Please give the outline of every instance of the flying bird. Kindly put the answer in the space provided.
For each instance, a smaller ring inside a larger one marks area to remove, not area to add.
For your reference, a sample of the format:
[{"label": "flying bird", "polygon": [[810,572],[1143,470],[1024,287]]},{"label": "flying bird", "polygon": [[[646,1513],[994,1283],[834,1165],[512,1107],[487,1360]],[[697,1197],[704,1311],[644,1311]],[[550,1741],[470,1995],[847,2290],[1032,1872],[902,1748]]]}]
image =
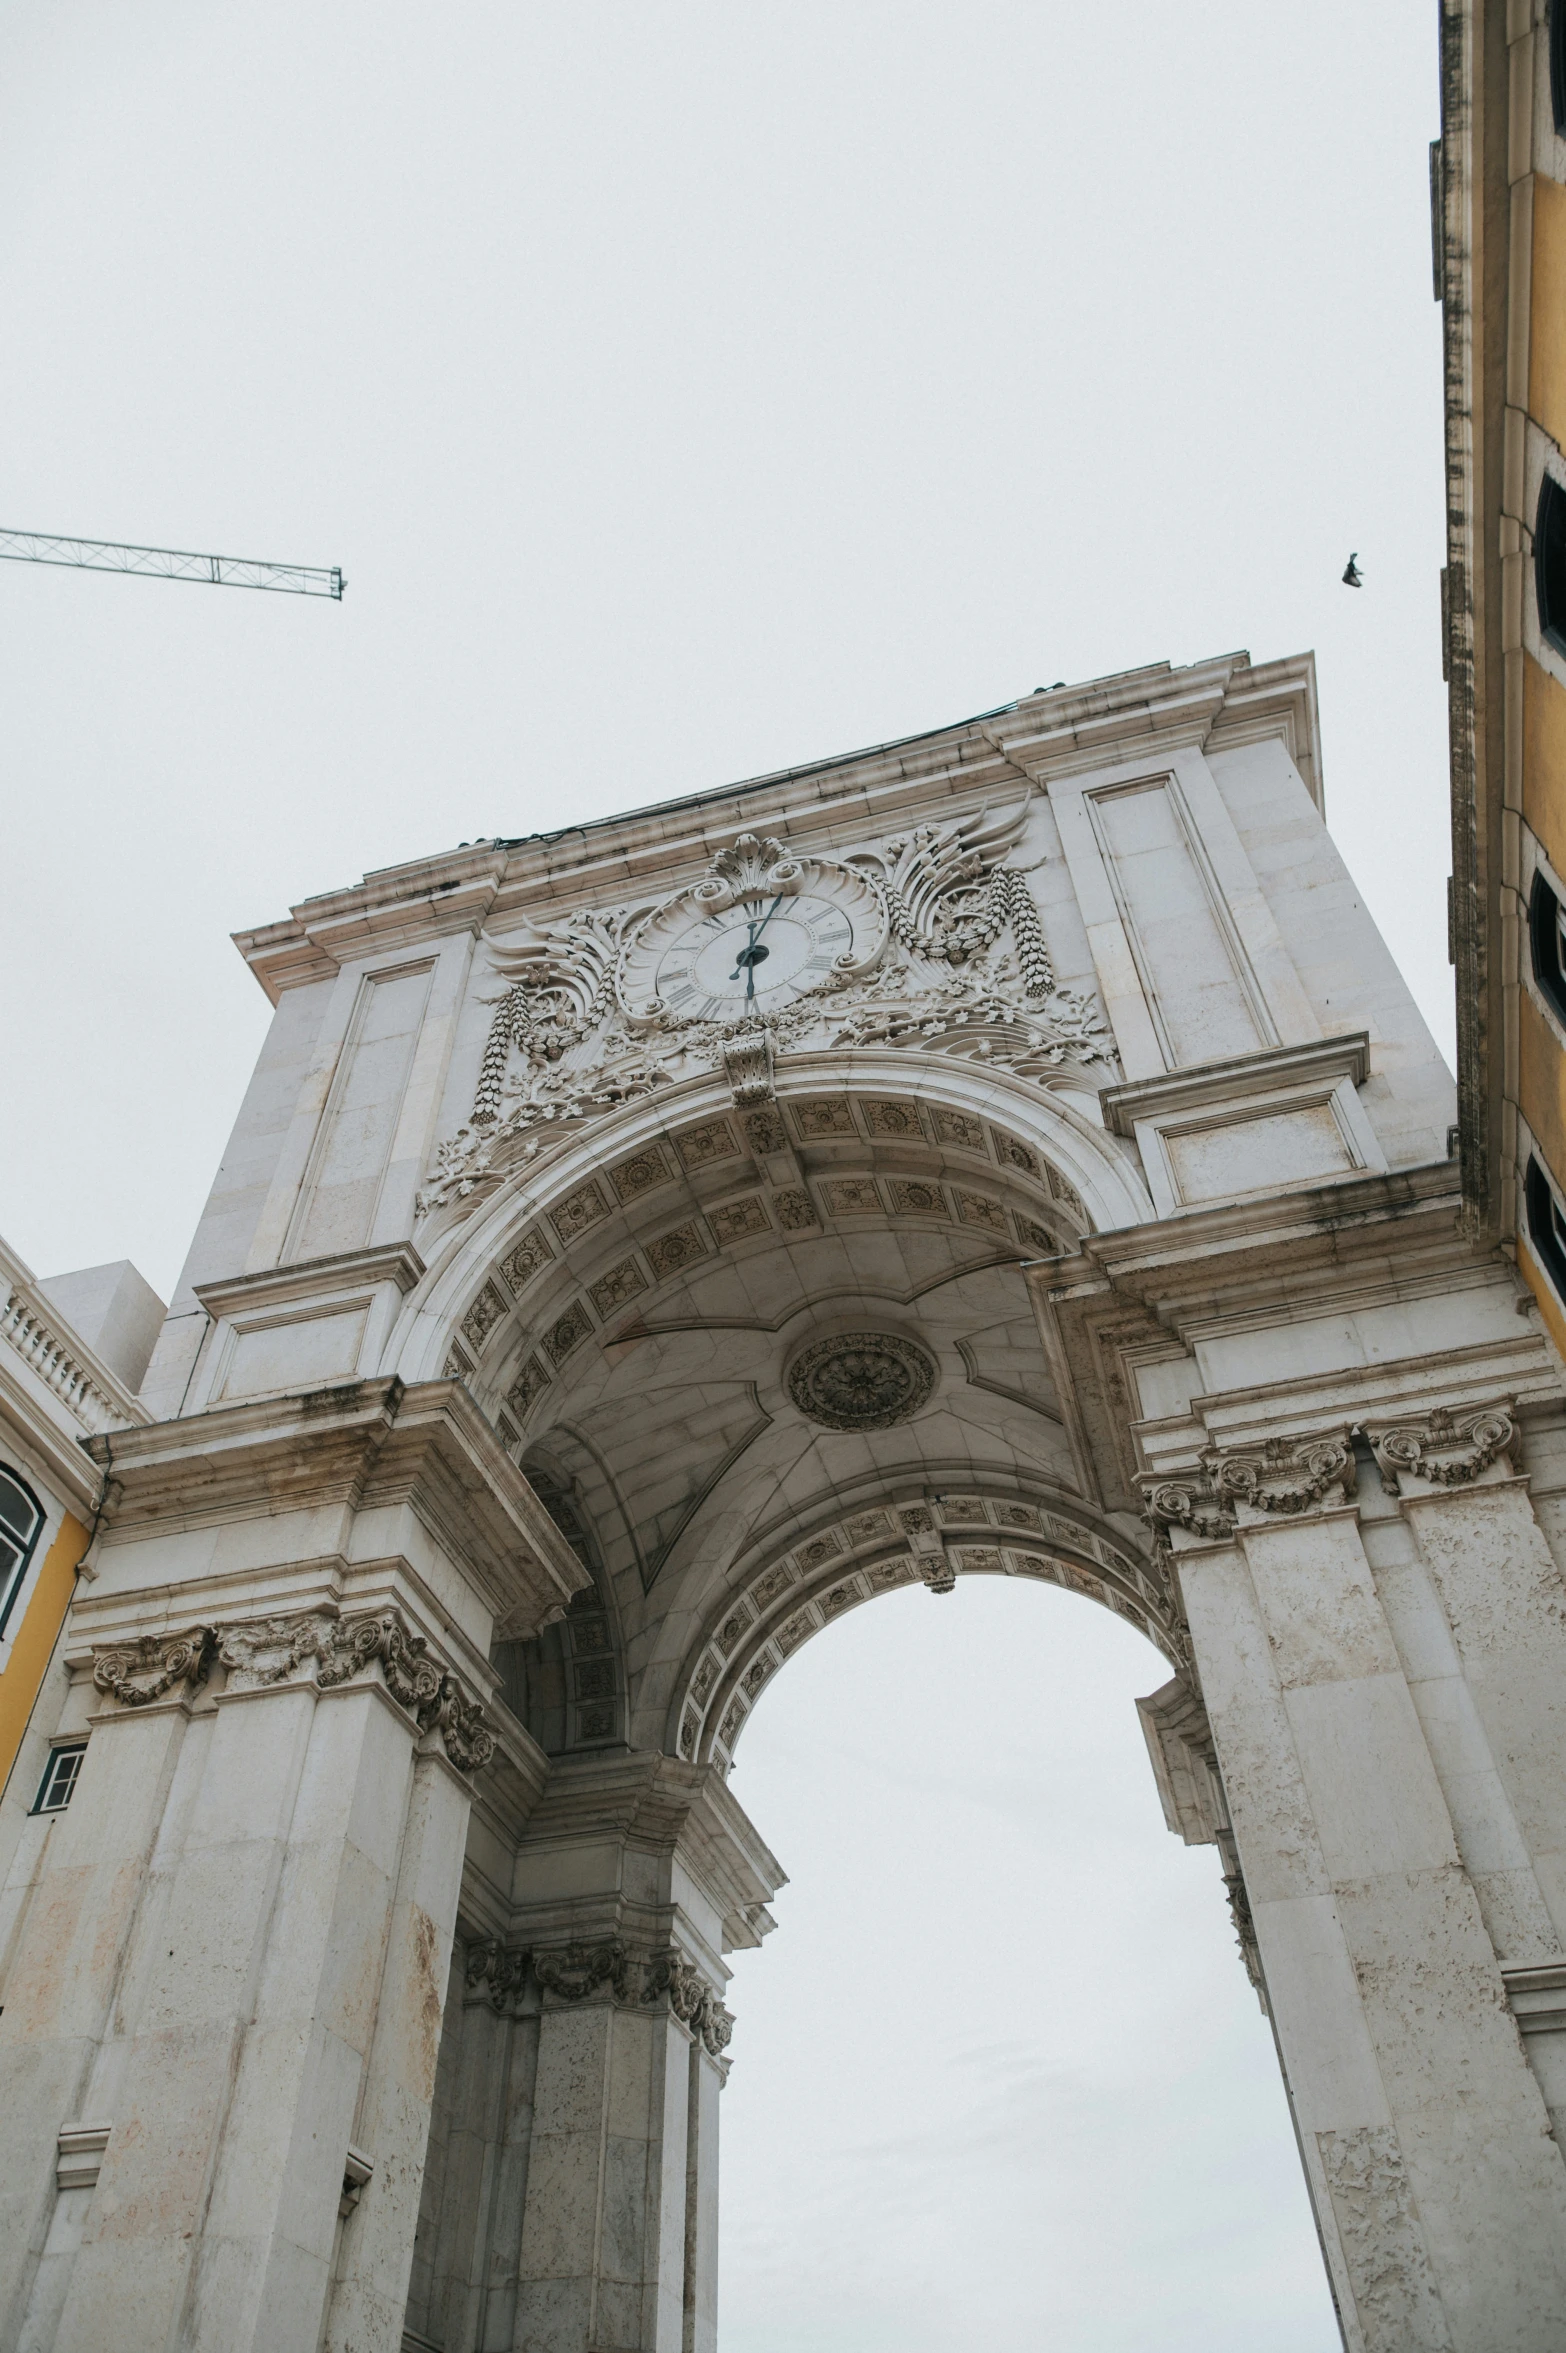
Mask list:
[{"label": "flying bird", "polygon": [[1353,588],[1360,588],[1363,584],[1363,577],[1357,566],[1357,552],[1351,554],[1346,567],[1341,577],[1343,583]]}]

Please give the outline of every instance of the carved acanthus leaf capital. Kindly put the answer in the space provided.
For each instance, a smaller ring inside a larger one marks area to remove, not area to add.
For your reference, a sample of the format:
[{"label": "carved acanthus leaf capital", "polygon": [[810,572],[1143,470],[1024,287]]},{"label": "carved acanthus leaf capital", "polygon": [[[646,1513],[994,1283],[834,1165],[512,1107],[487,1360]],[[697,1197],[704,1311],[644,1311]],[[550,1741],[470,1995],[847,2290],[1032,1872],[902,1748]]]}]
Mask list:
[{"label": "carved acanthus leaf capital", "polygon": [[1147,1517],[1155,1533],[1178,1528],[1204,1542],[1218,1542],[1232,1537],[1244,1513],[1270,1518],[1305,1515],[1349,1498],[1355,1492],[1356,1466],[1350,1432],[1345,1429],[1301,1438],[1269,1437],[1259,1447],[1206,1449],[1195,1472],[1174,1477],[1145,1475],[1141,1481]]},{"label": "carved acanthus leaf capital", "polygon": [[208,1680],[214,1654],[214,1636],[211,1627],[199,1626],[179,1635],[147,1635],[132,1638],[112,1647],[94,1648],[93,1681],[96,1689],[129,1709],[159,1701],[172,1691],[192,1693]]},{"label": "carved acanthus leaf capital", "polygon": [[334,1688],[377,1662],[389,1694],[414,1717],[422,1735],[439,1735],[450,1761],[464,1774],[481,1769],[493,1754],[495,1741],[485,1726],[483,1707],[465,1694],[458,1679],[428,1654],[426,1639],[410,1630],[398,1611],[389,1610],[372,1617],[342,1621],[321,1653],[317,1679],[323,1688]]},{"label": "carved acanthus leaf capital", "polygon": [[217,1638],[218,1657],[228,1670],[228,1689],[235,1690],[265,1688],[285,1680],[309,1658],[324,1658],[339,1632],[339,1613],[333,1605],[296,1616],[274,1617],[220,1627]]},{"label": "carved acanthus leaf capital", "polygon": [[1513,1403],[1454,1410],[1437,1408],[1423,1416],[1367,1426],[1366,1433],[1381,1470],[1384,1485],[1395,1495],[1403,1493],[1402,1478],[1410,1475],[1444,1488],[1469,1484],[1502,1458],[1514,1467],[1521,1441]]}]

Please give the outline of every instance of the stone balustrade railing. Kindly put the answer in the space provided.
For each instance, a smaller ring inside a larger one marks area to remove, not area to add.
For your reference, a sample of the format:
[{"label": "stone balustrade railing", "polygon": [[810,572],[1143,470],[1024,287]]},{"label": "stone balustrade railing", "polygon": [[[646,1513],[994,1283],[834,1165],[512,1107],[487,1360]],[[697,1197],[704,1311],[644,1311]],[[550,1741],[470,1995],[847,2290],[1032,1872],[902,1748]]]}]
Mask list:
[{"label": "stone balustrade railing", "polygon": [[85,1433],[96,1434],[147,1422],[148,1414],[123,1384],[86,1349],[50,1305],[21,1261],[0,1241],[0,1348],[17,1358],[63,1404]]}]

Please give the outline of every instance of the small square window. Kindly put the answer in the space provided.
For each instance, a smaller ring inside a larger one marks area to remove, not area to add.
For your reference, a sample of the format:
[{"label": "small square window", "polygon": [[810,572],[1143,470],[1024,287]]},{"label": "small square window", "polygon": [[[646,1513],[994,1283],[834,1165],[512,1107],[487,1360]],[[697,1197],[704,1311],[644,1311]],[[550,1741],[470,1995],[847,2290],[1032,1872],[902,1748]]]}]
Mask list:
[{"label": "small square window", "polygon": [[70,1802],[85,1753],[86,1742],[56,1746],[52,1751],[38,1792],[33,1811],[38,1814],[61,1812]]}]

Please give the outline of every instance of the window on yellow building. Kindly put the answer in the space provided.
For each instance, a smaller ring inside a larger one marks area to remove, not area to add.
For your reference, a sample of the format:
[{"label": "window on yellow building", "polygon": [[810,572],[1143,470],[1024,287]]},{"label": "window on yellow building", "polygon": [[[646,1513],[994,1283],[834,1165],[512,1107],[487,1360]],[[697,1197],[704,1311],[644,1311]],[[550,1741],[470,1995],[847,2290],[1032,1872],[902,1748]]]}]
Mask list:
[{"label": "window on yellow building", "polygon": [[1556,1015],[1566,1026],[1566,910],[1542,872],[1536,872],[1529,905],[1529,928],[1534,975],[1540,989]]},{"label": "window on yellow building", "polygon": [[44,1517],[37,1499],[17,1474],[0,1464],[0,1634],[4,1633],[24,1580]]},{"label": "window on yellow building", "polygon": [[1541,633],[1557,650],[1566,653],[1566,490],[1547,473],[1542,483],[1536,518],[1534,547],[1537,603]]},{"label": "window on yellow building", "polygon": [[1535,1253],[1559,1296],[1566,1302],[1566,1213],[1562,1210],[1555,1187],[1536,1157],[1530,1156],[1525,1185],[1528,1234]]},{"label": "window on yellow building", "polygon": [[1556,134],[1566,136],[1566,7],[1561,0],[1552,0],[1549,27],[1549,49],[1552,108]]}]

